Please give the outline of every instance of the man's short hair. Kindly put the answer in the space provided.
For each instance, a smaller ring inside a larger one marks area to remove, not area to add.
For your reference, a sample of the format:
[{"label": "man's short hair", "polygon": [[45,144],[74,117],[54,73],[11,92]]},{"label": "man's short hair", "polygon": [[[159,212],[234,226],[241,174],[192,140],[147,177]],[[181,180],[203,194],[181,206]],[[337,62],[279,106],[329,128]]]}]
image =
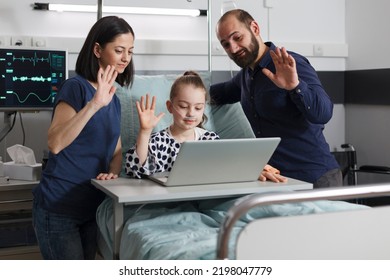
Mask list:
[{"label": "man's short hair", "polygon": [[222,15],[217,24],[218,24],[225,21],[228,17],[233,16],[240,22],[243,23],[249,30],[251,24],[254,20],[254,19],[247,11],[240,9],[235,9],[233,10],[227,11],[226,13]]}]

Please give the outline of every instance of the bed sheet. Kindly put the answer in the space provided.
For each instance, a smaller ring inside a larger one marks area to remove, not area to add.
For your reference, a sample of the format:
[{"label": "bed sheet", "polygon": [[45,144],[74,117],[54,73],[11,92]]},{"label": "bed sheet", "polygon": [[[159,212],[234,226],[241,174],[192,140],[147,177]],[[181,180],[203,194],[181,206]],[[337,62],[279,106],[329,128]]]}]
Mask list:
[{"label": "bed sheet", "polygon": [[[236,199],[224,199],[208,200],[171,203],[148,204],[125,207],[124,216],[125,223],[123,229],[120,250],[120,259],[188,259],[193,260],[216,259],[217,235],[223,220],[229,208],[235,203]],[[360,209],[367,208],[367,206],[341,201],[322,200],[310,202],[278,204],[254,208],[240,218],[234,228],[230,240],[230,259],[234,259],[234,248],[237,237],[242,228],[252,220],[269,217],[299,215]],[[99,207],[97,214],[97,220],[101,235],[100,250],[105,259],[112,259],[112,227],[113,219],[112,200],[107,198]]]}]

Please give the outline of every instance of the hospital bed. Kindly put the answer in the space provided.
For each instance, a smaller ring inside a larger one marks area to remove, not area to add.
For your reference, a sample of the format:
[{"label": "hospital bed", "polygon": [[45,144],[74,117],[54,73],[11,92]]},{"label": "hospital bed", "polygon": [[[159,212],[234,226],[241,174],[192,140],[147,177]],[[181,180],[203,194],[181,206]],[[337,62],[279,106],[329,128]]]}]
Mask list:
[{"label": "hospital bed", "polygon": [[[118,83],[116,93],[121,103],[121,132],[123,163],[121,178],[127,177],[124,170],[125,155],[128,150],[133,146],[136,141],[139,125],[136,103],[143,96],[147,93],[157,97],[156,102],[156,112],[166,113],[154,130],[160,130],[169,126],[172,122],[171,114],[167,110],[165,103],[169,98],[170,90],[173,83],[179,74],[177,73],[165,74],[139,74],[135,75],[133,84],[131,88],[121,87]],[[208,116],[208,120],[205,125],[205,129],[217,132],[221,138],[250,138],[255,137],[240,104],[236,103],[220,106],[207,106],[204,113]],[[104,242],[100,242],[100,248],[103,253],[105,258],[112,258],[116,247],[120,244],[122,249],[123,242],[114,239],[117,234],[118,230],[112,231],[112,225],[106,226],[107,223],[115,223],[109,220],[115,215],[110,215],[118,208],[109,204],[113,202],[109,200],[103,203],[99,209],[97,217]],[[210,72],[199,72],[207,89],[211,83],[211,76]],[[128,212],[124,211],[124,216],[130,211],[127,207]],[[111,245],[114,241],[115,241],[114,249]],[[126,236],[126,233],[121,236]],[[148,209],[147,207],[142,210]]]},{"label": "hospital bed", "polygon": [[[216,235],[222,220],[226,213],[237,197],[241,197],[248,194],[264,192],[280,192],[311,189],[313,185],[298,180],[290,179],[286,183],[260,182],[261,181],[202,185],[193,185],[166,187],[147,179],[118,178],[114,180],[92,180],[92,184],[107,194],[108,198],[99,206],[97,213],[97,220],[102,237],[106,244],[105,258],[139,259],[148,258],[206,258],[204,249],[199,251],[200,240],[208,249],[209,253],[215,254]],[[271,215],[259,212],[255,215]],[[141,245],[142,249],[137,249],[137,245]],[[176,246],[181,247],[172,250]],[[302,207],[297,211],[302,211]]]},{"label": "hospital bed", "polygon": [[[192,202],[147,204],[142,207],[135,205],[125,207],[124,222],[120,244],[120,259],[192,259],[362,259],[390,259],[390,245],[387,239],[390,232],[390,207],[370,207],[349,202],[353,198],[362,197],[390,196],[390,185],[368,185],[370,186],[349,187],[315,190],[288,191],[252,194],[240,198],[214,199],[198,201],[196,205]],[[99,209],[99,226],[104,236],[103,241],[110,241],[112,224],[112,203],[107,199]],[[112,259],[112,250],[105,243],[104,258]]]},{"label": "hospital bed", "polygon": [[[200,201],[186,199],[187,203],[179,203],[175,201],[152,203],[144,205],[147,201],[120,208],[120,224],[115,214],[118,210],[118,203],[112,203],[120,198],[107,198],[100,206],[97,212],[97,219],[100,231],[99,249],[103,258],[108,259],[116,258],[125,259],[213,259],[217,258],[217,241],[221,226],[225,217],[230,215],[229,209],[240,199],[236,197],[246,195],[250,192],[219,198],[214,196]],[[118,87],[116,94],[120,98],[122,109],[122,133],[123,159],[126,152],[135,142],[139,126],[135,102],[146,93],[157,96],[156,112],[166,112],[165,116],[160,122],[157,131],[171,124],[170,114],[166,111],[165,102],[168,98],[171,85],[176,78],[178,74],[166,75],[136,75],[133,86],[129,88]],[[256,207],[240,218],[234,226],[229,239],[229,258],[236,258],[234,248],[236,238],[244,227],[252,221],[258,219],[266,221],[271,217],[301,216],[316,213],[323,215],[324,213],[351,210],[366,210],[366,206],[339,200],[324,200],[316,201],[299,201],[292,203],[275,204]],[[255,137],[240,105],[236,103],[222,106],[209,106],[205,109],[210,121],[206,124],[206,129],[215,131],[223,138],[242,138]],[[210,83],[210,73],[200,73],[207,87]],[[313,236],[306,227],[307,231],[305,238]],[[295,192],[286,190],[286,193],[296,194]],[[114,190],[114,185],[111,189],[107,186],[106,190]],[[141,187],[138,191],[143,192]],[[120,236],[119,241],[115,238]],[[120,176],[125,177],[124,173]]]},{"label": "hospital bed", "polygon": [[[286,260],[319,259],[323,260],[330,259],[369,260],[390,259],[390,242],[388,238],[390,233],[390,206],[382,206],[377,208],[366,207],[352,211],[331,212],[314,215],[275,217],[277,218],[261,219],[248,223],[240,233],[235,244],[235,258],[248,260],[273,259]],[[263,206],[276,204],[304,202],[316,200],[331,200],[365,198],[384,196],[390,196],[390,184],[370,185],[355,187],[346,187],[294,192],[295,193],[257,194],[247,196],[239,200],[227,213],[218,236],[217,259],[229,259],[229,246],[232,232],[238,220],[252,209]]]}]

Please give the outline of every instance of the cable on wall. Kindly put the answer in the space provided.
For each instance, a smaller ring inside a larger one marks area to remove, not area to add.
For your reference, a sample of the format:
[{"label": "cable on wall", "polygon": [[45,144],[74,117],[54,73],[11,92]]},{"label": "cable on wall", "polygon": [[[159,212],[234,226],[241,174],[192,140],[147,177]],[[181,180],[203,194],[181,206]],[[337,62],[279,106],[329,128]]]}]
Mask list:
[{"label": "cable on wall", "polygon": [[12,112],[5,112],[4,118],[10,118],[12,114],[13,116],[14,114],[14,117],[12,121],[12,123],[10,127],[8,129],[4,134],[4,135],[1,136],[0,141],[1,142],[5,139],[7,135],[11,132],[14,127],[16,119],[16,111]]},{"label": "cable on wall", "polygon": [[[23,120],[21,112],[17,113],[19,114],[20,123],[22,131],[22,144],[24,147],[25,143],[26,136],[24,127]],[[16,119],[16,116],[15,117]]]},{"label": "cable on wall", "polygon": [[[232,10],[237,9],[237,4],[234,2],[236,1],[226,0],[221,3],[221,16],[228,11]],[[234,75],[233,70],[233,64],[232,60],[230,58],[228,59],[230,74],[230,75],[232,79]]]}]

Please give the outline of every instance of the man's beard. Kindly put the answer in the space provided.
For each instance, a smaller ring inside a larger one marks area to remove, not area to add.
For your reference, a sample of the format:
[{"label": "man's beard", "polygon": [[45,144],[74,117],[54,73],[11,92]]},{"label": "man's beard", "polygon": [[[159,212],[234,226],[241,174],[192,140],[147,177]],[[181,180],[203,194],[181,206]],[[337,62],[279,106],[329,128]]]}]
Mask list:
[{"label": "man's beard", "polygon": [[244,56],[236,56],[233,54],[230,55],[230,57],[239,67],[244,68],[255,62],[258,56],[259,50],[259,44],[254,35],[252,34],[251,42],[248,48],[243,48],[242,51],[245,51]]}]

